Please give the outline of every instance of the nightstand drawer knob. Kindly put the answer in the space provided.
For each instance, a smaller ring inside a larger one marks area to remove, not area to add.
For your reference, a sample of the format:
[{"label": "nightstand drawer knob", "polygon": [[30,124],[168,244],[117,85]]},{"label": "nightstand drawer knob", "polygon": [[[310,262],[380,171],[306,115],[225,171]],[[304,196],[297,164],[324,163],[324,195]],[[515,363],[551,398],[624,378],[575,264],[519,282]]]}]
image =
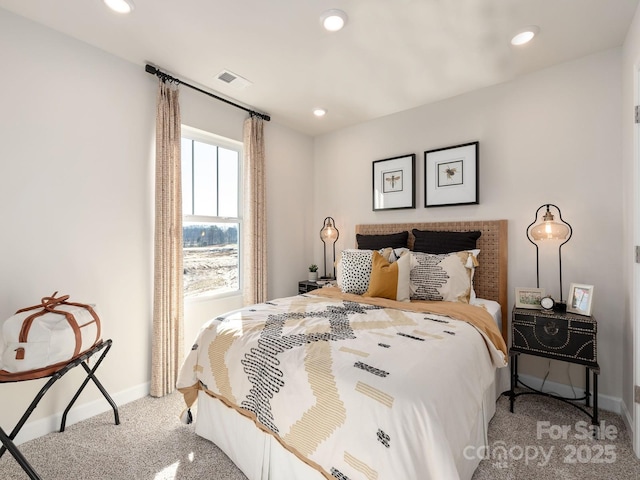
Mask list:
[{"label": "nightstand drawer knob", "polygon": [[555,322],[551,321],[544,326],[544,330],[546,334],[553,336],[557,334],[559,332],[559,328],[557,326]]}]

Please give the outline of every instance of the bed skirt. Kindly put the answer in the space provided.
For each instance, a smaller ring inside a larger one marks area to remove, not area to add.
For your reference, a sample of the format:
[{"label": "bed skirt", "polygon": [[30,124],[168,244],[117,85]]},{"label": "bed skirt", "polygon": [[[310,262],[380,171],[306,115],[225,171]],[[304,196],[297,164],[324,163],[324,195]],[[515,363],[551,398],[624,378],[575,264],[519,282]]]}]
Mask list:
[{"label": "bed skirt", "polygon": [[[301,460],[285,448],[271,435],[257,429],[253,420],[241,415],[218,400],[209,396],[204,391],[199,391],[197,406],[196,433],[214,443],[236,464],[249,480],[277,480],[285,478],[292,478],[310,480],[324,480],[325,476]],[[464,455],[456,465],[460,480],[470,480],[481,459],[474,453],[483,451],[479,448],[488,444],[488,425],[496,410],[496,402],[501,393],[509,389],[509,367],[496,369],[495,380],[484,393],[482,405],[475,422],[476,428],[469,432],[468,443],[468,455]]]}]

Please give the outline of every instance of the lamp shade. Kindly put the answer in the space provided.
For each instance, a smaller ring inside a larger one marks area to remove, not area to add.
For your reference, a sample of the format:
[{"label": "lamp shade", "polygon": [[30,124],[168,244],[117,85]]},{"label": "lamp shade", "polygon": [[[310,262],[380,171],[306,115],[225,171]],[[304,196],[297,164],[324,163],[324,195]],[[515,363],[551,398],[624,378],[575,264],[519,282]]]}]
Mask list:
[{"label": "lamp shade", "polygon": [[[331,217],[326,217],[324,221],[322,229],[320,231],[320,237],[323,243],[324,251],[324,266],[325,274],[323,278],[335,278],[335,243],[339,236],[339,232],[335,225],[335,220]],[[333,260],[334,270],[333,277],[329,277],[327,273],[326,260],[326,247],[327,243],[332,244],[333,248]]]},{"label": "lamp shade", "polygon": [[335,242],[338,238],[339,232],[335,226],[334,219],[328,216],[325,220],[323,227],[320,232],[320,237],[323,242]]},{"label": "lamp shade", "polygon": [[531,228],[530,233],[531,237],[535,240],[552,239],[566,239],[569,234],[569,227],[563,223],[554,222],[554,217],[548,209],[543,218],[542,222],[535,225]]}]

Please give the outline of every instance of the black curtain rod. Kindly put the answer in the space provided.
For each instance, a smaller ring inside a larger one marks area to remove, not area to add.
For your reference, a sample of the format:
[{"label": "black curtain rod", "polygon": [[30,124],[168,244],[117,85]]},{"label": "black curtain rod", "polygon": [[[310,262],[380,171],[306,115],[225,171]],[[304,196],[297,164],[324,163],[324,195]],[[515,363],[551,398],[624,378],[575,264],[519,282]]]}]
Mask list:
[{"label": "black curtain rod", "polygon": [[168,81],[184,85],[199,92],[209,96],[250,113],[253,116],[259,117],[266,121],[270,121],[270,116],[250,109],[226,99],[201,89],[163,72],[151,65],[147,64],[145,68],[145,71],[150,74],[155,75],[160,79],[164,81]]}]

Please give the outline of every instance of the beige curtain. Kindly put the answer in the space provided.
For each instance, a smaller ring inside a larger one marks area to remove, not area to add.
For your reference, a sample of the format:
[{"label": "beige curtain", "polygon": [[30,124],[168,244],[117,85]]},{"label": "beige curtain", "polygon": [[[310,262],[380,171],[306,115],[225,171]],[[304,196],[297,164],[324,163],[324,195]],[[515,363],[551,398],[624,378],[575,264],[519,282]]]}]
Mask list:
[{"label": "beige curtain", "polygon": [[243,169],[244,187],[243,216],[244,234],[242,235],[244,244],[244,277],[243,299],[246,305],[267,301],[267,254],[266,247],[267,243],[265,170],[264,131],[262,119],[253,115],[244,121],[244,160]]},{"label": "beige curtain", "polygon": [[181,124],[179,102],[179,92],[176,86],[160,81],[157,102],[156,133],[155,224],[153,332],[152,349],[151,396],[161,397],[174,391],[179,367],[183,358],[183,272],[181,174]]}]

